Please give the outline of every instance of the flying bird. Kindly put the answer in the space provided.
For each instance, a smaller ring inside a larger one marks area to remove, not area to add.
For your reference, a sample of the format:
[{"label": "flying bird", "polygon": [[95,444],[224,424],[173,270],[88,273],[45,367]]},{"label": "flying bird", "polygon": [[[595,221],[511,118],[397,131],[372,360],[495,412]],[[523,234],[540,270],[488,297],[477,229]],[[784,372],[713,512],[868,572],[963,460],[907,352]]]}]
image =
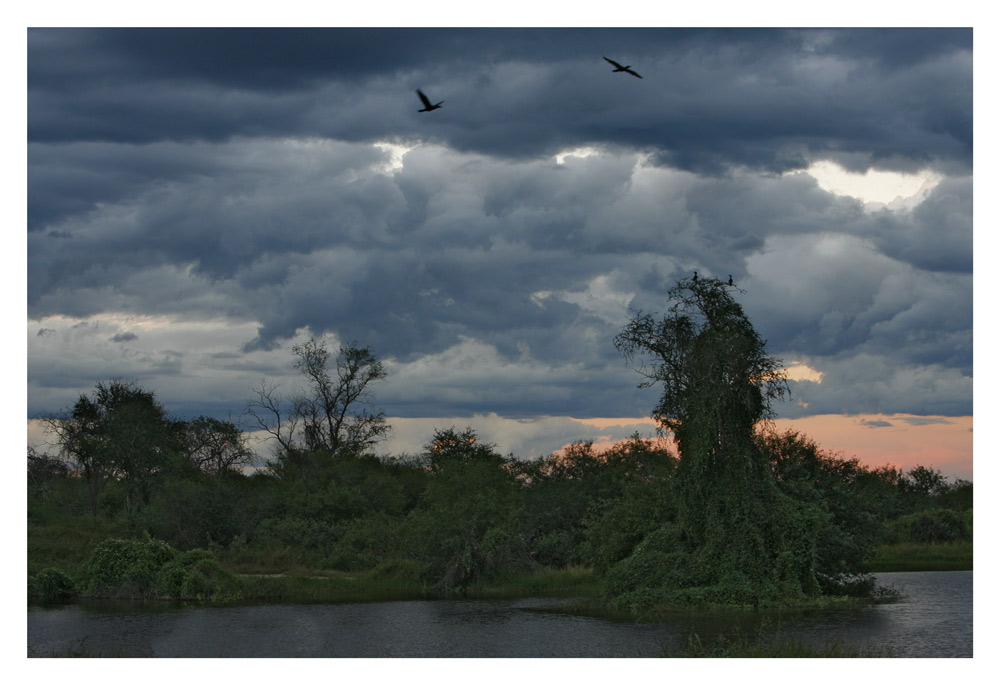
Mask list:
[{"label": "flying bird", "polygon": [[429,112],[439,108],[441,108],[443,101],[439,102],[436,104],[432,104],[426,95],[419,89],[417,89],[416,92],[418,96],[424,105],[423,109],[418,110],[418,112]]},{"label": "flying bird", "polygon": [[614,72],[624,72],[632,75],[636,77],[641,79],[642,77],[637,73],[631,69],[630,65],[623,66],[611,59],[604,57],[604,59],[615,67]]}]

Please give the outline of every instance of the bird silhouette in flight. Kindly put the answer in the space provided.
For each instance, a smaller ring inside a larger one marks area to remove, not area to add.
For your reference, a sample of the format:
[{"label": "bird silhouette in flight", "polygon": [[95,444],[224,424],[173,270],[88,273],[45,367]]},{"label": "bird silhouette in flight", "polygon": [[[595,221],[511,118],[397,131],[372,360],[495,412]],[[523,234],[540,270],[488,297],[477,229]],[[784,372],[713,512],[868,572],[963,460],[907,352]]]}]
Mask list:
[{"label": "bird silhouette in flight", "polygon": [[418,112],[429,112],[441,108],[443,101],[439,102],[436,104],[432,104],[426,95],[419,89],[417,89],[416,92],[418,96],[424,105],[423,109],[418,110]]},{"label": "bird silhouette in flight", "polygon": [[622,72],[630,74],[638,78],[642,78],[639,74],[632,70],[629,65],[624,66],[606,57],[603,58],[615,67],[614,72]]}]

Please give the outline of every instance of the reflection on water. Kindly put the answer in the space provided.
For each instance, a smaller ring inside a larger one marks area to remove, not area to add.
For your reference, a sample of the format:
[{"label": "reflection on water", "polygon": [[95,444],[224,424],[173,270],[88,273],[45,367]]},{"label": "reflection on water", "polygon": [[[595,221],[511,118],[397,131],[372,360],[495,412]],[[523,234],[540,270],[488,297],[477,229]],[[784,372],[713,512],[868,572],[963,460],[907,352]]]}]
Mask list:
[{"label": "reflection on water", "polygon": [[[551,606],[559,599],[528,599],[511,601],[426,601],[361,604],[273,605],[192,608],[148,605],[77,604],[59,607],[28,607],[28,654],[36,657],[82,646],[86,653],[97,655],[179,657],[655,657],[683,646],[691,631],[705,638],[722,633],[756,634],[760,620],[747,613],[737,617],[688,615],[653,624],[631,624],[527,609]],[[877,573],[881,583],[895,586],[907,596],[898,602],[848,610],[818,611],[766,618],[763,631],[779,638],[794,637],[817,647],[831,640],[889,648],[894,657],[972,657],[972,572]]]}]

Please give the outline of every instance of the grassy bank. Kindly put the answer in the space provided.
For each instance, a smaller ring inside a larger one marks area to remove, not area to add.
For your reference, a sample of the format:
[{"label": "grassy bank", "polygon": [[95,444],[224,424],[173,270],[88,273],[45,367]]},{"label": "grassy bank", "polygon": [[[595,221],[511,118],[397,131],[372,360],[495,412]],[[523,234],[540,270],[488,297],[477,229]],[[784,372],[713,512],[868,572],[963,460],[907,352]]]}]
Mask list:
[{"label": "grassy bank", "polygon": [[56,568],[69,573],[83,565],[96,545],[109,537],[122,537],[123,531],[101,519],[95,519],[89,516],[67,517],[58,517],[52,516],[28,521],[27,540],[27,559],[28,573],[33,574],[46,567]]},{"label": "grassy bank", "polygon": [[325,603],[396,601],[427,599],[429,595],[425,585],[417,582],[392,578],[380,578],[367,574],[356,575],[346,574],[321,576],[286,575],[278,576],[259,576],[247,575],[239,577],[242,593],[241,601],[276,603]]},{"label": "grassy bank", "polygon": [[572,566],[561,569],[553,569],[545,568],[531,572],[512,574],[501,581],[471,586],[464,592],[466,596],[484,599],[508,599],[526,597],[556,597],[597,598],[600,593],[600,584],[592,570],[585,567]]},{"label": "grassy bank", "polygon": [[[419,578],[419,567],[407,562],[393,562],[362,573],[326,572],[320,575],[283,574],[279,575],[240,575],[244,600],[275,602],[358,602],[415,600],[443,597]],[[536,571],[512,574],[499,581],[469,586],[455,596],[478,599],[508,599],[526,597],[596,597],[599,592],[598,584],[589,568],[570,567],[565,569],[541,569]]]},{"label": "grassy bank", "polygon": [[973,545],[970,540],[944,543],[902,543],[882,546],[876,549],[871,562],[872,572],[936,571],[973,570]]},{"label": "grassy bank", "polygon": [[[221,568],[238,577],[241,601],[282,602],[349,602],[423,599],[439,595],[421,579],[421,568],[415,562],[397,561],[384,563],[371,570],[351,573],[313,566],[292,549],[265,549],[233,545],[213,550]],[[27,571],[30,576],[45,568],[55,568],[72,577],[80,569],[97,543],[109,537],[128,537],[125,531],[102,520],[95,520],[88,516],[66,517],[35,516],[28,522]],[[600,583],[589,568],[569,567],[562,569],[542,569],[527,573],[510,574],[499,581],[474,585],[461,592],[464,597],[505,599],[520,597],[575,597],[588,600],[576,609],[588,615],[606,612],[600,605]],[[877,572],[963,570],[972,569],[972,542],[928,544],[905,543],[879,547],[872,560],[872,570]]]}]

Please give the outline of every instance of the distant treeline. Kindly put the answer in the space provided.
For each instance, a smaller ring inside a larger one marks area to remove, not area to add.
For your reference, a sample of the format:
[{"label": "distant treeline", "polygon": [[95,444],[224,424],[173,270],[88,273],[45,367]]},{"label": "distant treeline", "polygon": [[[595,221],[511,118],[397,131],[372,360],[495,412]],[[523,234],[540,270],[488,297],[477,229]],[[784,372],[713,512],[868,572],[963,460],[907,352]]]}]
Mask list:
[{"label": "distant treeline", "polygon": [[[642,603],[645,577],[635,569],[650,565],[669,570],[663,558],[674,542],[663,533],[678,515],[675,482],[679,458],[664,442],[634,437],[598,455],[590,442],[577,442],[561,453],[531,460],[502,455],[469,429],[437,431],[421,454],[386,458],[361,451],[297,450],[283,452],[266,468],[249,475],[219,456],[241,444],[234,426],[202,420],[172,426],[173,436],[197,436],[213,428],[231,440],[212,449],[192,449],[193,442],[158,446],[158,466],[141,472],[142,487],[128,480],[137,476],[121,469],[107,472],[94,507],[85,468],[61,458],[28,452],[28,545],[56,530],[74,530],[74,520],[88,527],[94,542],[111,537],[141,538],[145,533],[180,550],[208,549],[231,570],[252,573],[321,570],[360,571],[402,562],[433,589],[446,593],[474,583],[500,579],[508,572],[543,567],[590,566],[603,580],[607,595],[625,606]],[[827,453],[799,433],[760,437],[780,492],[815,510],[815,570],[823,592],[844,592],[837,580],[864,573],[874,546],[888,542],[940,542],[972,538],[972,483],[947,481],[939,471],[920,466],[906,471],[890,467],[875,468]],[[71,553],[75,541],[62,540],[67,547],[29,553],[29,572],[53,565],[71,576],[82,568],[91,547]]]},{"label": "distant treeline", "polygon": [[335,355],[316,339],[292,348],[305,388],[290,397],[279,396],[274,385],[263,379],[243,415],[273,439],[274,457],[264,469],[246,476],[240,468],[250,460],[245,433],[233,423],[202,417],[189,421],[172,420],[152,392],[122,379],[102,382],[62,414],[45,418],[60,451],[56,456],[28,453],[29,572],[36,573],[35,587],[65,588],[67,582],[100,594],[131,576],[120,567],[139,568],[144,591],[204,594],[224,581],[216,560],[232,571],[251,573],[320,570],[400,569],[435,592],[449,593],[529,569],[587,566],[599,576],[608,601],[620,608],[638,609],[652,606],[788,604],[825,595],[873,596],[874,583],[867,573],[875,546],[896,542],[949,542],[972,539],[972,483],[948,481],[934,468],[873,468],[826,452],[800,433],[770,433],[771,403],[788,395],[782,363],[766,354],[765,345],[732,295],[736,288],[715,279],[694,278],[671,289],[672,308],[661,320],[638,311],[614,342],[625,358],[648,357],[637,369],[664,393],[652,413],[674,442],[646,440],[637,435],[598,455],[588,441],[536,460],[503,455],[468,428],[437,430],[420,454],[378,458],[373,450],[391,428],[373,401],[373,385],[386,377],[382,364],[369,349],[346,344]]}]

